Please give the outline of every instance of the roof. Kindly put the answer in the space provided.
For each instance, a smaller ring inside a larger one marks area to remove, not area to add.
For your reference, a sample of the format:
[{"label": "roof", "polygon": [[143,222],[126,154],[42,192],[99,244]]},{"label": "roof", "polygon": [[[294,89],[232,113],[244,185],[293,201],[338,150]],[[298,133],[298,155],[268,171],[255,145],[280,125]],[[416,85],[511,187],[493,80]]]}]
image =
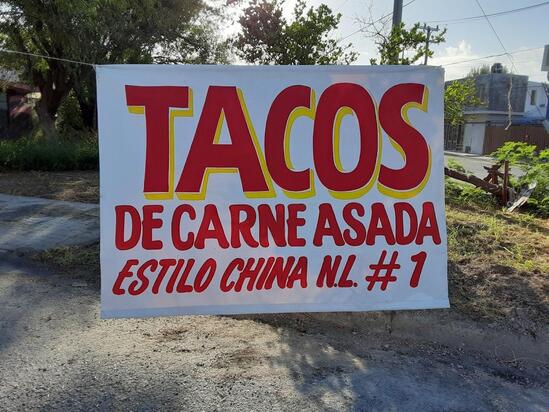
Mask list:
[{"label": "roof", "polygon": [[4,82],[15,83],[19,83],[20,81],[20,75],[16,71],[0,67],[0,81]]},{"label": "roof", "polygon": [[15,71],[0,67],[0,88],[5,89],[9,89],[14,90],[21,93],[28,93],[33,91],[33,87],[29,85],[22,82],[21,77],[19,73]]}]

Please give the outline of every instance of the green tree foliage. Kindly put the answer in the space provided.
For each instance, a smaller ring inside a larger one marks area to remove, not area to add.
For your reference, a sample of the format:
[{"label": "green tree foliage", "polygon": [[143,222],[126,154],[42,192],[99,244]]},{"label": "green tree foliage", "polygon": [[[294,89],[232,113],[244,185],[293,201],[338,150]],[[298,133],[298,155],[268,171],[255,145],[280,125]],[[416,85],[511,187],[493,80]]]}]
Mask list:
[{"label": "green tree foliage", "polygon": [[474,79],[470,78],[466,78],[466,79],[454,81],[448,84],[445,89],[444,98],[444,113],[446,122],[453,125],[464,124],[464,110],[468,107],[476,106],[480,104],[477,94]]},{"label": "green tree foliage", "polygon": [[390,32],[386,33],[383,29],[377,29],[370,33],[378,47],[379,59],[373,58],[369,60],[372,65],[380,64],[385,65],[410,65],[420,60],[426,55],[431,58],[434,53],[431,46],[441,43],[445,41],[444,36],[447,30],[443,30],[438,34],[430,36],[430,47],[428,51],[425,46],[426,38],[426,33],[420,27],[419,23],[414,24],[410,30],[406,29],[404,23],[400,25],[392,28]]},{"label": "green tree foliage", "polygon": [[511,164],[530,167],[531,165],[537,157],[536,152],[536,146],[521,142],[507,142],[490,155],[499,161],[507,160]]},{"label": "green tree foliage", "polygon": [[518,186],[526,186],[534,181],[537,185],[528,202],[532,206],[545,216],[549,216],[549,148],[538,152],[536,146],[521,142],[507,142],[493,153],[491,156],[500,161],[508,160],[511,165],[515,165],[524,171],[524,175],[518,178]]},{"label": "green tree foliage", "polygon": [[[131,0],[5,0],[0,2],[1,15],[0,20],[1,46],[23,52],[99,64],[122,63],[153,63],[157,54],[174,53],[174,60],[186,61],[190,59],[198,60],[202,57],[212,60],[211,50],[218,46],[218,42],[210,37],[212,20],[209,16],[216,14],[214,9],[201,0],[142,0],[138,2]],[[94,72],[92,67],[50,59],[41,59],[25,56],[10,59],[11,67],[24,68],[24,74],[40,91],[42,97],[37,106],[37,111],[42,128],[47,136],[55,136],[55,117],[62,102],[72,90],[79,103],[84,122],[89,128],[95,124],[95,95]],[[183,53],[184,47],[177,44],[192,43],[188,53]],[[218,52],[212,52],[215,59]]]},{"label": "green tree foliage", "polygon": [[253,0],[240,19],[242,30],[235,40],[235,44],[239,56],[246,61],[255,64],[307,65],[348,64],[356,60],[357,54],[350,50],[350,44],[341,46],[336,39],[331,38],[332,32],[338,27],[342,14],[334,14],[330,8],[323,4],[316,8],[312,7],[307,10],[305,0],[298,0],[293,13],[293,20],[289,23],[282,15],[283,2],[275,0]]},{"label": "green tree foliage", "polygon": [[463,165],[458,161],[450,158],[449,160],[448,158],[447,166],[448,168],[462,173],[466,173],[467,171]]}]

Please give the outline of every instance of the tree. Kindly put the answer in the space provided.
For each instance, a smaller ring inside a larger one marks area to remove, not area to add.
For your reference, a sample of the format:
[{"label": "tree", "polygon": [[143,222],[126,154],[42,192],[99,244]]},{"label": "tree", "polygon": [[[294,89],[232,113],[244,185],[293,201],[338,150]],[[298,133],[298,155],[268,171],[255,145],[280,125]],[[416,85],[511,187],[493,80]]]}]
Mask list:
[{"label": "tree", "polygon": [[497,149],[491,156],[500,162],[506,160],[512,165],[519,167],[523,172],[516,182],[517,189],[536,183],[536,186],[531,196],[528,200],[528,204],[535,208],[542,215],[546,217],[549,216],[549,149],[538,150],[536,146],[528,144],[524,142],[510,141]]},{"label": "tree", "polygon": [[282,9],[283,3],[276,0],[254,0],[245,10],[240,20],[242,31],[237,37],[235,43],[239,56],[246,61],[255,64],[309,65],[342,64],[348,64],[356,60],[358,54],[349,50],[351,45],[340,45],[338,41],[330,37],[332,33],[338,27],[342,14],[334,14],[330,8],[323,4],[316,8],[312,7],[306,10],[305,0],[298,0],[293,12],[293,21],[289,22],[282,16]]},{"label": "tree", "polygon": [[477,94],[474,79],[470,78],[451,82],[446,86],[444,96],[444,113],[446,122],[453,125],[464,124],[464,110],[468,107],[473,107],[480,104]]},{"label": "tree", "polygon": [[[67,59],[97,64],[120,63],[150,63],[154,61],[154,54],[165,49],[167,45],[173,45],[185,35],[191,33],[190,37],[200,29],[199,18],[213,10],[201,0],[144,0],[137,2],[130,0],[56,0],[45,1],[24,0],[0,0],[0,33],[4,35],[0,41],[3,47],[26,53],[45,55],[60,59]],[[85,124],[93,128],[95,121],[95,80],[93,67],[52,59],[43,59],[23,56],[9,62],[17,67],[24,67],[24,74],[40,90],[41,98],[37,105],[37,113],[46,137],[55,137],[55,116],[62,102],[72,89],[78,100]],[[202,45],[215,43],[206,42],[202,40]]]},{"label": "tree", "polygon": [[[88,38],[99,39],[90,50],[85,59],[103,64],[118,64],[122,63],[137,64],[160,63],[166,64],[187,63],[201,64],[224,63],[228,61],[228,49],[215,33],[213,27],[221,17],[220,10],[199,0],[150,0],[142,1],[137,4],[133,1],[113,2],[114,10],[102,12],[103,28],[112,41],[107,42],[101,41],[105,35],[97,29],[98,25],[93,23]],[[95,74],[89,67],[80,66],[74,80],[74,91],[79,102],[84,122],[88,128],[95,128],[96,103]],[[123,26],[112,17],[132,13],[133,18],[125,19]]]},{"label": "tree", "polygon": [[[419,23],[414,24],[410,30],[406,29],[404,23],[394,27],[389,32],[382,26],[376,26],[375,22],[370,22],[366,31],[374,40],[378,47],[379,57],[379,61],[375,58],[369,59],[372,65],[378,64],[387,65],[410,65],[421,59],[426,55],[431,58],[434,53],[432,48],[426,49],[426,33],[420,27]],[[430,45],[435,45],[445,41],[444,36],[447,30],[445,29],[438,34],[430,36]]]},{"label": "tree", "polygon": [[[488,64],[484,64],[482,65],[477,67],[471,68],[467,76],[468,77],[476,77],[483,74],[487,74],[491,73],[491,66]],[[509,73],[509,71],[507,67],[506,66],[502,66],[502,73]]]}]

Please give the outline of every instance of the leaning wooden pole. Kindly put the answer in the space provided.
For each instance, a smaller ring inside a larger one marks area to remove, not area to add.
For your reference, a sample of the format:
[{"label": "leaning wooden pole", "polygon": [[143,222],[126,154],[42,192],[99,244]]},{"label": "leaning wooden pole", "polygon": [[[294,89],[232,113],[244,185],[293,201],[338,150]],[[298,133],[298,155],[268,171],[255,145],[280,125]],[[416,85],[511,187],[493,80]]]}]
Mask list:
[{"label": "leaning wooden pole", "polygon": [[480,188],[485,191],[495,195],[499,195],[501,191],[500,186],[486,181],[471,174],[467,174],[456,171],[445,167],[445,175],[456,179],[462,181],[472,184],[475,186]]}]

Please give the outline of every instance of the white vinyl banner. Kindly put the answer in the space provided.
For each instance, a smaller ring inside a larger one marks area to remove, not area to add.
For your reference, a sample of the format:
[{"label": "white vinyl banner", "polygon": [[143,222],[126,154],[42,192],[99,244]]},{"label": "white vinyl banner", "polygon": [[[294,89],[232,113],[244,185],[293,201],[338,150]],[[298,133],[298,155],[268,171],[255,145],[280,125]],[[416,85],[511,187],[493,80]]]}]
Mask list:
[{"label": "white vinyl banner", "polygon": [[448,307],[446,237],[443,180],[443,69],[423,66],[192,66],[116,65],[97,67],[100,154],[101,218],[101,304],[103,317],[132,317],[189,314],[224,314],[278,312],[354,311],[438,308]]}]

